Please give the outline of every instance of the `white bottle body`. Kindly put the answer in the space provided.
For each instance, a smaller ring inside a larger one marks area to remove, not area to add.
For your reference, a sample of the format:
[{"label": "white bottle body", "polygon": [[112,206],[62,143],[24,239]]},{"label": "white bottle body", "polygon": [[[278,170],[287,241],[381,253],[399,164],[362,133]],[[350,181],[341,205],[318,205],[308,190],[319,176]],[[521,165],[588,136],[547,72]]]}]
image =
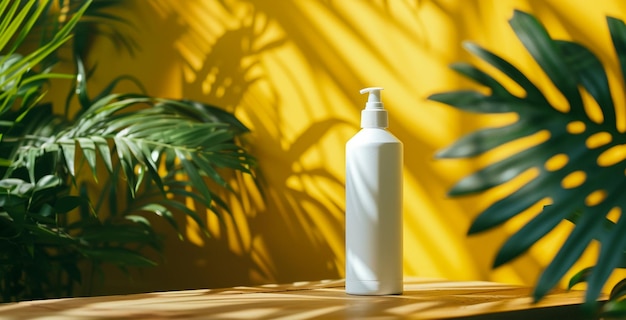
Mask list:
[{"label": "white bottle body", "polygon": [[402,206],[402,192],[403,144],[385,128],[364,128],[346,143],[346,290],[347,294],[369,295],[401,294],[403,289]]}]

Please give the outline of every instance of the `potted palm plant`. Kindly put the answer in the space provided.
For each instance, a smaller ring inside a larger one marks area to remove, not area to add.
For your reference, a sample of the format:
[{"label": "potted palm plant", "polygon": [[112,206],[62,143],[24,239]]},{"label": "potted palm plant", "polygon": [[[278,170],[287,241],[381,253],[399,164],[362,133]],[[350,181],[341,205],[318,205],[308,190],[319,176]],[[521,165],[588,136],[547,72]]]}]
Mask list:
[{"label": "potted palm plant", "polygon": [[[473,90],[462,90],[431,95],[429,99],[443,103],[465,111],[490,114],[501,113],[514,113],[518,115],[517,122],[501,127],[484,129],[468,134],[437,154],[438,158],[467,158],[489,152],[502,145],[541,132],[547,132],[549,137],[526,149],[489,165],[459,181],[449,192],[452,197],[480,193],[508,182],[529,169],[537,170],[537,176],[504,198],[493,203],[474,220],[468,234],[475,234],[495,227],[518,215],[542,199],[548,198],[552,201],[504,243],[494,261],[494,267],[507,263],[522,254],[565,219],[575,224],[559,251],[542,273],[534,290],[534,299],[538,300],[551,290],[580,257],[592,241],[599,241],[601,246],[596,265],[580,271],[570,280],[570,287],[581,282],[587,282],[585,306],[595,308],[597,298],[613,270],[626,267],[626,217],[623,213],[626,208],[626,198],[622,193],[626,184],[625,175],[626,163],[619,149],[626,143],[626,135],[619,129],[616,109],[611,90],[624,90],[624,87],[611,87],[601,60],[591,50],[576,42],[554,39],[533,15],[516,10],[510,23],[519,40],[567,101],[567,106],[553,106],[536,85],[509,61],[473,43],[466,43],[465,48],[501,72],[523,89],[524,94],[514,94],[487,72],[467,63],[454,63],[451,69],[490,89],[488,94]],[[622,77],[626,76],[626,25],[619,19],[608,17],[607,22],[614,48],[620,64]],[[625,298],[624,282],[615,287],[602,311],[605,316],[624,315]],[[599,106],[601,116],[594,116],[582,98],[583,91],[587,92]],[[618,219],[607,219],[612,212],[622,212]],[[576,183],[564,183],[575,175],[579,175]],[[557,158],[561,158],[558,165],[547,164]]]},{"label": "potted palm plant", "polygon": [[[146,256],[145,249],[162,250],[161,238],[152,227],[149,215],[165,219],[177,230],[175,214],[182,214],[192,218],[206,231],[202,217],[185,205],[185,199],[191,199],[218,214],[229,211],[226,202],[216,193],[216,188],[233,191],[224,173],[235,172],[254,175],[255,159],[240,145],[238,137],[248,130],[236,117],[216,107],[198,102],[157,98],[141,93],[114,93],[114,86],[125,77],[116,79],[100,93],[91,96],[87,90],[88,72],[82,62],[84,46],[75,42],[86,39],[83,34],[76,35],[77,28],[86,14],[96,12],[99,18],[116,18],[93,10],[102,7],[102,1],[71,1],[71,10],[59,10],[62,15],[34,47],[29,41],[42,34],[38,26],[50,11],[53,0],[0,1],[0,296],[2,301],[11,301],[72,295],[74,286],[83,280],[82,263],[86,261],[96,267],[105,262],[124,268],[156,265],[157,261]],[[54,113],[59,108],[43,101],[47,91],[54,90],[51,79],[63,79],[74,82],[71,96],[78,102],[78,111]],[[73,36],[74,59],[77,67],[75,73],[54,73],[56,54],[61,47],[71,45]],[[99,193],[89,190],[90,181],[97,181]]]}]

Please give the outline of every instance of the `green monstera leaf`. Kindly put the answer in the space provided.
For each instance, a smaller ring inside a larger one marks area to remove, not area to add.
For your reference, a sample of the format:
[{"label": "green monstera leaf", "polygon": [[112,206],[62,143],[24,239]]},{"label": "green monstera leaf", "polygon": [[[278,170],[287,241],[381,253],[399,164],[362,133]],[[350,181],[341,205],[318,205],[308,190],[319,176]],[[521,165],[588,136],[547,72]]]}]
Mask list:
[{"label": "green monstera leaf", "polygon": [[[469,234],[475,234],[498,226],[548,197],[552,202],[506,241],[495,258],[494,268],[520,256],[565,219],[570,220],[575,226],[552,261],[543,272],[534,291],[534,296],[537,301],[550,291],[579,258],[593,240],[600,241],[601,247],[596,266],[578,281],[587,281],[586,302],[593,304],[614,268],[626,267],[623,262],[626,245],[626,218],[623,214],[614,224],[606,218],[610,211],[626,212],[626,199],[621,192],[626,189],[624,147],[626,143],[626,135],[618,127],[617,114],[610,90],[625,90],[621,87],[611,88],[603,64],[591,50],[575,42],[554,39],[534,16],[516,10],[510,24],[520,41],[565,99],[567,106],[553,106],[539,88],[515,66],[491,52],[472,43],[465,44],[466,49],[500,71],[524,90],[524,94],[516,95],[489,74],[470,64],[460,63],[451,66],[456,71],[491,90],[487,95],[475,90],[462,90],[431,95],[429,99],[450,105],[462,110],[478,113],[514,113],[518,115],[518,121],[502,127],[484,129],[468,134],[437,154],[437,158],[468,158],[488,152],[507,143],[540,133],[549,137],[502,160],[495,162],[460,180],[449,192],[452,197],[482,192],[506,183],[531,168],[539,173],[534,178],[504,198],[495,202],[476,218],[470,228]],[[626,25],[620,20],[609,17],[607,21],[614,47],[620,62],[622,75],[626,74]],[[586,105],[583,95],[585,91],[596,102],[598,107]],[[580,181],[574,185],[563,182],[575,176]],[[553,159],[559,159],[561,166],[546,165]]]}]

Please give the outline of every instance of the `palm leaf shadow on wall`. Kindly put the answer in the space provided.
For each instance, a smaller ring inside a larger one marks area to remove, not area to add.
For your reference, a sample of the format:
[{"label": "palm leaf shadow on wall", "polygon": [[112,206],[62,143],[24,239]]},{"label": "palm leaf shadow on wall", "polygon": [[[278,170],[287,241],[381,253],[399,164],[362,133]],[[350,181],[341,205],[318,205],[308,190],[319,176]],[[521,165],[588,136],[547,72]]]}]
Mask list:
[{"label": "palm leaf shadow on wall", "polygon": [[[218,221],[219,225],[212,225],[217,234],[195,247],[180,242],[177,252],[184,251],[198,262],[209,254],[218,255],[224,260],[220,263],[186,265],[186,269],[198,267],[198,272],[214,271],[212,277],[191,280],[210,287],[229,286],[246,283],[289,282],[309,278],[337,278],[340,272],[337,268],[336,255],[318,226],[320,217],[312,214],[318,212],[336,228],[336,234],[343,235],[342,220],[327,211],[341,212],[341,203],[329,204],[299,187],[320,178],[337,186],[343,185],[340,179],[321,167],[307,167],[302,164],[303,155],[309,152],[317,152],[317,143],[326,136],[331,127],[346,123],[336,119],[326,119],[313,123],[296,137],[290,138],[283,132],[284,122],[279,92],[262,61],[265,53],[282,48],[288,40],[281,32],[274,34],[264,13],[256,8],[239,18],[234,12],[231,16],[237,23],[211,33],[206,31],[210,23],[204,24],[193,21],[180,21],[175,18],[186,14],[179,4],[146,4],[146,9],[167,12],[166,23],[184,31],[179,34],[166,34],[171,43],[178,43],[178,52],[187,72],[182,80],[182,97],[207,100],[232,112],[244,112],[256,138],[250,152],[276,161],[259,162],[259,171],[264,173],[263,204],[256,204],[253,193],[242,187],[237,198],[229,198],[233,207],[243,209]],[[231,15],[231,10],[227,4],[198,4],[189,6],[201,11],[205,16]],[[258,86],[268,89],[272,106],[260,105],[268,98],[255,96]],[[175,270],[176,261],[171,261],[171,270]],[[184,42],[191,37],[197,42]],[[332,193],[324,199],[334,199]],[[301,169],[291,171],[284,167]]]},{"label": "palm leaf shadow on wall", "polygon": [[[260,163],[260,171],[272,175],[265,189],[265,201],[268,209],[262,209],[256,215],[250,214],[247,219],[248,230],[234,230],[240,233],[250,232],[250,243],[260,239],[267,244],[264,254],[255,254],[251,245],[242,245],[248,249],[244,256],[252,260],[247,263],[260,275],[270,281],[286,282],[298,280],[302,275],[300,270],[308,270],[306,275],[313,278],[336,277],[339,271],[334,268],[335,255],[324,239],[324,235],[316,228],[310,228],[317,224],[310,212],[328,212],[327,205],[306,191],[290,185],[289,181],[297,180],[299,185],[309,183],[312,177],[322,178],[337,185],[342,185],[341,181],[323,168],[304,169],[301,163],[304,154],[311,151],[333,126],[346,123],[337,119],[324,120],[314,123],[295,138],[285,150],[280,141],[287,139],[282,132],[277,132],[275,128],[283,128],[285,119],[280,116],[281,101],[276,101],[273,108],[262,108],[273,112],[267,114],[255,113],[248,116],[258,136],[271,137],[272,141],[260,143],[264,150],[254,150],[255,153],[273,154],[278,163]],[[203,95],[202,82],[213,78],[208,95],[211,100],[229,108],[246,105],[245,96],[250,94],[249,89],[258,82],[263,82],[275,92],[272,98],[279,99],[276,87],[267,79],[267,74],[257,72],[262,62],[257,59],[264,51],[269,51],[285,44],[286,38],[263,39],[265,28],[257,25],[265,23],[260,19],[253,18],[251,22],[245,23],[237,29],[229,30],[219,37],[204,60],[205,64],[196,71],[195,81],[185,84],[184,90],[185,95],[192,96]],[[273,169],[277,165],[303,169],[298,172]],[[341,205],[335,202],[334,210],[341,211]],[[334,221],[333,225],[340,226],[342,221]],[[329,214],[325,219],[334,220],[333,216]],[[282,231],[268,233],[269,229]],[[278,219],[267,216],[281,215]],[[339,227],[335,232],[342,233]],[[326,199],[334,198],[329,195]],[[268,228],[269,223],[274,227]]]},{"label": "palm leaf shadow on wall", "polygon": [[[535,170],[537,174],[517,190],[492,204],[475,219],[469,230],[469,234],[475,234],[498,226],[522,213],[547,197],[551,202],[506,241],[495,258],[494,268],[511,261],[525,252],[564,220],[572,221],[575,226],[557,253],[541,275],[533,292],[535,300],[539,300],[551,290],[581,256],[593,240],[600,241],[601,247],[595,267],[583,270],[572,279],[570,286],[587,280],[586,304],[591,308],[614,269],[626,267],[624,251],[626,247],[626,197],[621,196],[626,184],[624,177],[626,166],[624,147],[626,136],[618,126],[617,112],[610,91],[624,88],[611,88],[602,62],[587,48],[576,42],[552,39],[546,30],[533,15],[516,10],[510,24],[519,39],[567,102],[568,106],[552,105],[540,89],[518,69],[504,59],[473,43],[465,43],[466,49],[500,71],[525,91],[523,97],[513,94],[491,75],[468,63],[456,63],[450,67],[462,75],[490,89],[489,95],[471,90],[462,90],[431,95],[429,99],[450,105],[461,110],[484,114],[515,113],[519,116],[516,122],[502,127],[484,129],[468,134],[437,154],[438,158],[445,159],[474,157],[491,151],[507,143],[535,135],[549,136],[536,144],[506,158],[495,162],[462,179],[448,193],[454,197],[483,192],[508,182],[530,170]],[[622,76],[626,75],[626,25],[620,20],[608,16],[607,21],[614,48],[620,63]],[[606,217],[610,214],[622,214],[615,224]],[[594,106],[582,98],[587,93],[598,105]]]}]

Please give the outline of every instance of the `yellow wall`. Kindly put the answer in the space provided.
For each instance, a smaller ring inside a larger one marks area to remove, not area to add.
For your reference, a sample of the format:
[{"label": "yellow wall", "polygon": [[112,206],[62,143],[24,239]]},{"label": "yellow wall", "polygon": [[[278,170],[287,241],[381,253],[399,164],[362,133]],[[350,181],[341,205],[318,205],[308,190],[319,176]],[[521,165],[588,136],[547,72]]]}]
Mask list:
[{"label": "yellow wall", "polygon": [[[390,130],[405,143],[405,275],[455,279],[480,279],[533,285],[540,268],[547,263],[568,227],[564,226],[517,261],[493,271],[489,267],[498,247],[529,215],[521,217],[496,230],[467,238],[466,231],[473,218],[511,187],[500,188],[486,195],[449,200],[445,193],[456,181],[491,159],[485,156],[474,160],[434,161],[433,154],[464,134],[483,126],[512,121],[511,117],[489,117],[463,114],[449,107],[424,100],[429,94],[473,86],[446,67],[455,60],[478,62],[461,49],[462,40],[471,40],[511,60],[549,92],[550,85],[519,44],[507,22],[515,8],[535,13],[557,37],[575,39],[593,48],[608,64],[616,64],[604,18],[607,14],[624,18],[626,11],[623,1],[553,0],[529,1],[429,0],[292,0],[220,1],[198,0],[153,0],[131,2],[120,12],[137,26],[130,32],[142,48],[133,58],[115,50],[110,42],[98,41],[90,58],[99,64],[93,85],[102,85],[118,73],[130,73],[139,78],[153,95],[194,99],[216,104],[236,113],[253,131],[247,138],[252,153],[257,156],[265,183],[264,200],[250,187],[241,188],[242,196],[231,198],[235,213],[220,224],[210,212],[206,216],[214,236],[209,239],[198,236],[194,223],[185,224],[190,242],[180,243],[170,234],[162,267],[133,273],[134,282],[126,285],[124,276],[110,278],[106,283],[97,285],[96,292],[116,292],[241,285],[343,277],[344,194],[344,144],[358,129],[359,114],[366,98],[357,92],[365,86],[383,86],[383,99],[390,113]],[[592,263],[589,257],[578,268]]]}]

